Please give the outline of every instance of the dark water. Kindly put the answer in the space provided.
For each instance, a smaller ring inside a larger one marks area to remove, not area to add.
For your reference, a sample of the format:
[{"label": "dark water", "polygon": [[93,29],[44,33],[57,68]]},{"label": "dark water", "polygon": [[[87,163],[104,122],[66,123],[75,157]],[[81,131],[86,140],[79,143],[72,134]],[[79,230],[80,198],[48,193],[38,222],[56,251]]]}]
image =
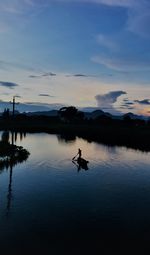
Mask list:
[{"label": "dark water", "polygon": [[[140,244],[143,254],[146,250],[146,244],[149,244],[150,238],[150,153],[145,153],[120,147],[109,147],[79,139],[67,141],[58,136],[46,134],[29,134],[21,140],[18,135],[16,144],[22,146],[30,152],[29,158],[25,161],[14,166],[10,176],[10,168],[4,169],[0,172],[0,246],[1,254],[89,254],[105,254],[106,250],[115,251],[122,255],[124,250],[131,251],[131,244],[134,251]],[[80,169],[71,161],[72,157],[76,154],[78,148],[82,148],[83,157],[89,161],[88,170]]]}]

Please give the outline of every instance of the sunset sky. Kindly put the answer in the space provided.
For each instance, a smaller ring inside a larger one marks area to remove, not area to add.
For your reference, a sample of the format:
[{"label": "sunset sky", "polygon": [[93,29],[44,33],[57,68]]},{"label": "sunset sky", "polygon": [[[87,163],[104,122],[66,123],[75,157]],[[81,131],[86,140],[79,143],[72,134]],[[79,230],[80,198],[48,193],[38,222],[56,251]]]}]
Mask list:
[{"label": "sunset sky", "polygon": [[106,111],[116,114],[131,112],[138,114],[150,115],[150,0],[0,0],[0,110],[7,106],[11,107],[9,102],[15,94],[17,96],[16,101],[21,103],[16,107],[21,111],[27,111],[46,110],[59,108],[63,105],[73,105],[82,109],[91,110],[97,107]]}]

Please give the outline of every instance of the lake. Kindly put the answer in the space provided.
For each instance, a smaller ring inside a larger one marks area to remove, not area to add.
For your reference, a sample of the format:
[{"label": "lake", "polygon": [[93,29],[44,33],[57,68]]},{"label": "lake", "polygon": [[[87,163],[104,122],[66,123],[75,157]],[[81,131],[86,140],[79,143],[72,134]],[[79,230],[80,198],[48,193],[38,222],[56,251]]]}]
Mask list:
[{"label": "lake", "polygon": [[[36,254],[40,251],[40,254],[87,254],[89,251],[92,254],[99,254],[103,249],[117,249],[123,250],[128,249],[130,244],[137,247],[139,242],[143,248],[150,240],[150,153],[146,153],[123,147],[111,147],[93,142],[89,142],[80,138],[72,138],[41,133],[37,134],[19,134],[15,137],[17,146],[22,146],[30,152],[28,159],[11,167],[7,166],[0,170],[0,248],[3,254]],[[77,162],[72,162],[72,159],[77,153],[79,147],[82,151],[83,158],[89,161],[87,170],[80,167]]]}]

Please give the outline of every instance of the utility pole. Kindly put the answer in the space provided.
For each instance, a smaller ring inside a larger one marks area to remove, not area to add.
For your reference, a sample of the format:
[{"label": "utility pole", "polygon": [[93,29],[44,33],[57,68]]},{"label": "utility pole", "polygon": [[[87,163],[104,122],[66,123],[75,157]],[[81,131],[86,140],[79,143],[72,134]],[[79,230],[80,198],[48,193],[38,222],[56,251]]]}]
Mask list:
[{"label": "utility pole", "polygon": [[15,96],[13,96],[13,116],[14,118],[15,110]]},{"label": "utility pole", "polygon": [[12,114],[13,118],[15,114],[15,108],[16,104],[20,104],[18,103],[16,103],[15,98],[19,96],[13,96],[13,101],[11,101],[9,102],[13,105]]}]

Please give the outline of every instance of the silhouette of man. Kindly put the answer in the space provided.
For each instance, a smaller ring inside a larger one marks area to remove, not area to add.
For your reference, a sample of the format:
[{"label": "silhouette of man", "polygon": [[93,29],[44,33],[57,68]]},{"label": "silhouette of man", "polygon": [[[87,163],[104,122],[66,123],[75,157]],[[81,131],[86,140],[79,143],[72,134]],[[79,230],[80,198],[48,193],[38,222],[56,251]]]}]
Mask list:
[{"label": "silhouette of man", "polygon": [[75,159],[79,154],[79,158],[81,158],[82,154],[82,152],[80,148],[78,150],[78,154],[77,152],[76,156],[73,157],[72,160],[76,160]]},{"label": "silhouette of man", "polygon": [[80,159],[82,155],[82,152],[80,148],[78,149],[78,153],[77,156],[78,154]]}]

